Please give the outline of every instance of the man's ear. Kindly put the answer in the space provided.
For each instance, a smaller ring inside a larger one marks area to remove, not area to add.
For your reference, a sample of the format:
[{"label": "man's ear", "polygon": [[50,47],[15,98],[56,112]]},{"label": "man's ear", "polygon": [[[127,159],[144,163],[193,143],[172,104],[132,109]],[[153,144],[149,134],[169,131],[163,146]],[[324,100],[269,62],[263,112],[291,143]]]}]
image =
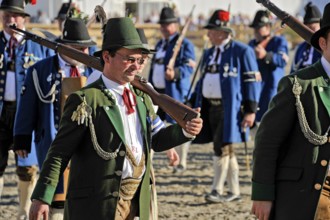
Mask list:
[{"label": "man's ear", "polygon": [[320,37],[319,40],[319,45],[322,50],[325,50],[326,49],[326,45],[327,43],[325,38],[324,37]]},{"label": "man's ear", "polygon": [[106,63],[107,60],[108,62],[110,58],[110,56],[109,52],[105,51],[102,53],[103,59]]}]

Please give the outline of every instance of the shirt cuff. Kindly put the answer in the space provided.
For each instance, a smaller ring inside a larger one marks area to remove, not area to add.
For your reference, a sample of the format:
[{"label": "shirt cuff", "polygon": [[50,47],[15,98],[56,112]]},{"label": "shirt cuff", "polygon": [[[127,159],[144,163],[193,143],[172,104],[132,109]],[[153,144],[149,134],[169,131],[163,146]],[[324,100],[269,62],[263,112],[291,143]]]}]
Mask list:
[{"label": "shirt cuff", "polygon": [[183,129],[182,128],[183,133],[186,138],[192,139],[192,140],[196,138],[197,137],[190,134]]}]

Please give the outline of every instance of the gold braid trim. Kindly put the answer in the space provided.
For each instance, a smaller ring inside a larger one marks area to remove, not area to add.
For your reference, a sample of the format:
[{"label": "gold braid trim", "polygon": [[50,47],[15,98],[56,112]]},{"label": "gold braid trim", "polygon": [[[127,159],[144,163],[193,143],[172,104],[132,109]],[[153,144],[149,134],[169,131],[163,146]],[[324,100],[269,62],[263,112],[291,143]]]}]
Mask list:
[{"label": "gold braid trim", "polygon": [[73,113],[71,117],[72,122],[77,121],[78,125],[86,124],[84,125],[87,126],[89,125],[89,128],[94,149],[96,152],[102,159],[106,160],[115,159],[116,157],[122,144],[121,142],[117,149],[113,152],[107,152],[102,149],[97,140],[95,129],[92,119],[92,108],[87,104],[85,96],[82,102]]},{"label": "gold braid trim", "polygon": [[325,144],[328,140],[328,132],[330,128],[330,126],[324,135],[319,135],[313,132],[310,127],[307,121],[303,106],[300,99],[300,95],[302,91],[302,87],[299,83],[297,79],[297,76],[295,76],[292,91],[295,96],[296,100],[296,103],[295,103],[297,111],[299,123],[302,131],[304,135],[308,140],[311,143],[315,145],[321,145]]},{"label": "gold braid trim", "polygon": [[131,200],[134,196],[142,180],[143,179],[128,178],[127,179],[123,179],[121,182],[119,195],[121,196],[119,197],[125,200]]}]

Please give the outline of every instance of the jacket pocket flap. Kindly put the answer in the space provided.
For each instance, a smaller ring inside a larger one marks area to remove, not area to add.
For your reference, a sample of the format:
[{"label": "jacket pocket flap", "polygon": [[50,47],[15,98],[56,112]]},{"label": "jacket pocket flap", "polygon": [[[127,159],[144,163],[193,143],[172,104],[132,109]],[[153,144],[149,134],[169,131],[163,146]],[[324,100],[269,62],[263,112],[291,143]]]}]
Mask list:
[{"label": "jacket pocket flap", "polygon": [[89,188],[73,189],[68,191],[68,193],[67,197],[73,199],[89,197],[92,193],[93,192],[93,188],[91,187]]},{"label": "jacket pocket flap", "polygon": [[279,180],[287,180],[296,181],[300,179],[302,175],[303,171],[303,168],[293,167],[283,167],[279,168],[278,174],[276,179]]}]

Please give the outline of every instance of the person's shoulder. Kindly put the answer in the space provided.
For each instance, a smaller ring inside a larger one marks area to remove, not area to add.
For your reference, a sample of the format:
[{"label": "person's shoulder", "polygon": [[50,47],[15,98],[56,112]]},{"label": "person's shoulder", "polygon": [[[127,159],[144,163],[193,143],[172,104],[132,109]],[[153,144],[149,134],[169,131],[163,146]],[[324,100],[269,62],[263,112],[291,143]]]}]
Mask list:
[{"label": "person's shoulder", "polygon": [[284,79],[285,77],[291,80],[296,77],[298,79],[302,82],[306,82],[305,83],[316,80],[316,79],[320,79],[322,75],[321,72],[324,71],[321,63],[319,61],[305,68],[300,69],[293,73],[287,76],[283,77]]},{"label": "person's shoulder", "polygon": [[251,48],[248,44],[247,44],[240,41],[234,40],[233,40],[228,44],[231,44],[231,47],[236,50],[240,53],[243,53],[247,51],[253,52],[252,46]]},{"label": "person's shoulder", "polygon": [[276,43],[284,43],[282,42],[287,43],[287,40],[285,36],[283,35],[274,35],[271,40]]},{"label": "person's shoulder", "polygon": [[231,42],[230,43],[232,47],[243,48],[241,49],[250,48],[248,45],[248,44],[242,42],[237,40],[231,40]]},{"label": "person's shoulder", "polygon": [[183,40],[184,45],[185,44],[192,45],[193,47],[193,42],[189,39],[185,37]]},{"label": "person's shoulder", "polygon": [[43,72],[42,71],[46,73],[47,72],[42,70],[49,69],[50,69],[54,67],[54,56],[49,56],[51,57],[42,58],[44,59],[39,60],[30,67],[31,68],[35,69],[39,72]]}]

